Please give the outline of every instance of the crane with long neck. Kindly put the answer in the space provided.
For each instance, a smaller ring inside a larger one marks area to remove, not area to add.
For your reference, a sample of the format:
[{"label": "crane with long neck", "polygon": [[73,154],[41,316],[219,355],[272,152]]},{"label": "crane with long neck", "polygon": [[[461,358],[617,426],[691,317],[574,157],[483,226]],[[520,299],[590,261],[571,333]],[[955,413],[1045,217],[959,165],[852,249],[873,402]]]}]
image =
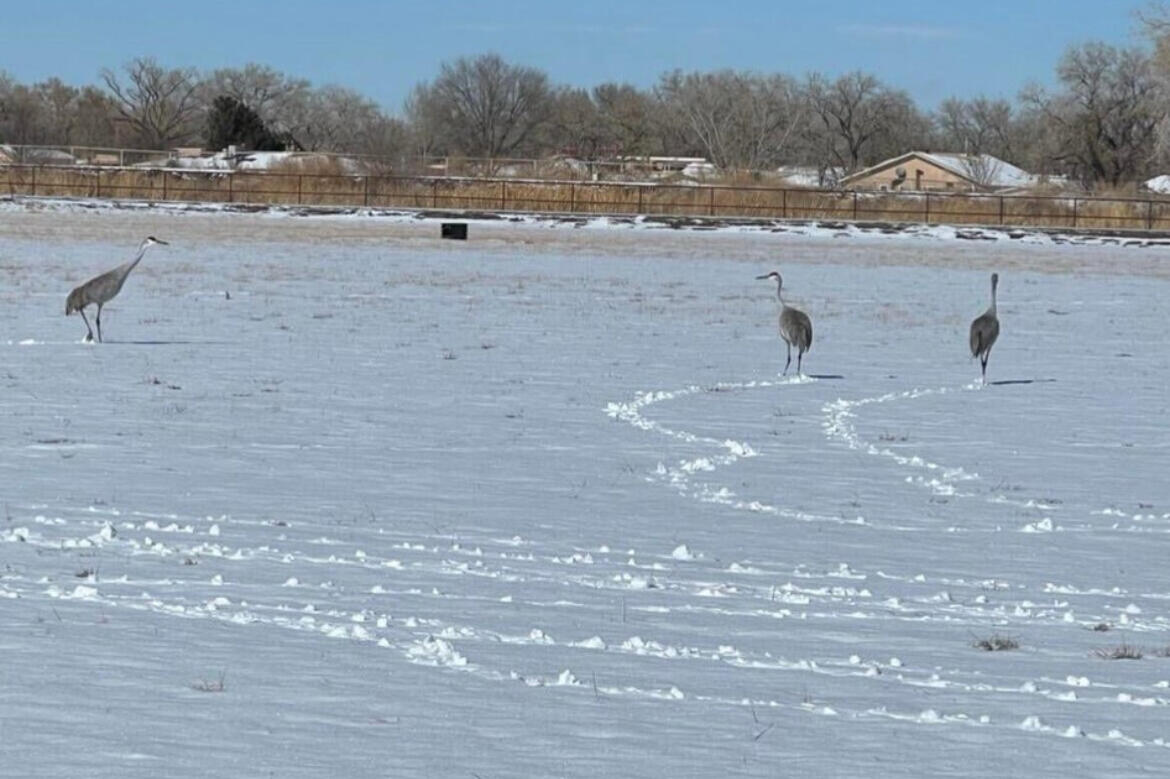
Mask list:
[{"label": "crane with long neck", "polygon": [[784,300],[782,291],[783,285],[783,278],[776,270],[756,278],[759,280],[775,279],[777,283],[777,298],[781,308],[779,316],[779,330],[781,337],[787,345],[787,360],[783,373],[786,374],[791,362],[793,346],[797,348],[798,375],[801,371],[801,365],[803,354],[810,350],[813,337],[811,321],[807,314],[800,310],[787,305]]},{"label": "crane with long neck", "polygon": [[997,304],[996,297],[998,282],[998,273],[993,273],[991,277],[991,303],[988,309],[971,323],[969,337],[969,344],[972,356],[981,359],[982,381],[986,384],[986,371],[990,352],[998,337],[1000,330],[1000,324],[997,314]]},{"label": "crane with long neck", "polygon": [[136,255],[133,259],[82,284],[71,291],[67,298],[65,312],[67,316],[76,311],[80,313],[87,327],[86,341],[92,341],[94,337],[93,330],[90,326],[84,310],[88,305],[97,304],[97,314],[96,318],[98,342],[102,342],[101,319],[102,307],[120,292],[127,278],[144,256],[148,248],[154,244],[169,245],[165,242],[149,235],[141,244]]}]

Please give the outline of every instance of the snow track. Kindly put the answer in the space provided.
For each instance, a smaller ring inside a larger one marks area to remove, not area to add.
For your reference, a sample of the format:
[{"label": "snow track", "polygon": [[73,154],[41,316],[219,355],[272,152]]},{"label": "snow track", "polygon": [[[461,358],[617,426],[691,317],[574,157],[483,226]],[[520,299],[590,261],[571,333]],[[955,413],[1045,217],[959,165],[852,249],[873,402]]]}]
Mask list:
[{"label": "snow track", "polygon": [[[95,610],[123,609],[175,618],[214,620],[244,631],[292,630],[334,640],[373,644],[413,664],[472,675],[488,682],[574,690],[581,694],[791,711],[846,720],[895,719],[905,724],[965,726],[1026,731],[1035,735],[1084,737],[1122,746],[1168,746],[1160,735],[1134,736],[1112,728],[1095,733],[1076,713],[1081,709],[1170,706],[1170,681],[1120,685],[1075,678],[997,676],[961,668],[919,667],[895,658],[833,653],[794,657],[756,648],[684,640],[705,625],[750,623],[806,626],[845,621],[893,632],[898,621],[945,624],[960,630],[1021,633],[1038,626],[1073,633],[1119,617],[1130,631],[1146,635],[1170,632],[1170,620],[1153,613],[1170,592],[1130,593],[1120,589],[1087,593],[1051,586],[1045,594],[1003,581],[936,581],[920,575],[839,568],[819,571],[758,559],[721,565],[679,553],[640,554],[601,547],[565,549],[519,537],[415,535],[380,530],[363,540],[394,551],[393,556],[372,554],[293,523],[273,524],[222,517],[154,516],[88,507],[45,513],[45,507],[27,507],[32,522],[7,532],[0,540],[39,549],[45,554],[88,549],[95,569],[71,582],[50,583],[10,572],[0,579],[5,598],[81,602]],[[819,678],[865,688],[877,704],[859,709],[832,698],[795,703],[791,698],[745,698],[718,693],[720,677],[735,672],[778,675],[781,688],[793,689]],[[953,702],[951,710],[898,711],[896,689],[945,691]],[[553,628],[613,609],[614,594],[621,595],[622,622],[610,625],[605,637]],[[693,683],[647,686],[633,680],[660,677],[663,663],[703,664],[714,670],[689,672]],[[123,573],[133,558],[147,558],[163,569],[170,560],[184,560],[183,576],[133,577]],[[1059,714],[1014,716],[1030,700],[1060,703]],[[558,584],[564,594],[555,601],[541,600],[539,594]],[[533,673],[533,667],[564,667],[554,673]]]}]

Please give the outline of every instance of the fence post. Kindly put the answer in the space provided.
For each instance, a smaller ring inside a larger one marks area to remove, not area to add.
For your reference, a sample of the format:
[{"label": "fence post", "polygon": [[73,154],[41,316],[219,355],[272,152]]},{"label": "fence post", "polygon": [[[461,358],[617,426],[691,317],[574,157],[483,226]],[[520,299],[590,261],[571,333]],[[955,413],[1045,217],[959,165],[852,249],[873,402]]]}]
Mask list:
[{"label": "fence post", "polygon": [[500,210],[506,210],[507,206],[507,198],[506,181],[501,181]]},{"label": "fence post", "polygon": [[364,176],[363,204],[365,206],[369,206],[369,176],[368,174]]},{"label": "fence post", "polygon": [[709,191],[709,216],[715,216],[715,188],[710,186]]},{"label": "fence post", "polygon": [[297,203],[299,206],[302,202],[302,195],[303,175],[298,173],[297,180],[298,187],[297,190]]},{"label": "fence post", "polygon": [[1004,196],[1000,194],[999,199],[999,224],[1002,226],[1004,223]]},{"label": "fence post", "polygon": [[782,219],[788,219],[787,202],[787,188],[782,190]]},{"label": "fence post", "polygon": [[853,191],[852,217],[853,221],[857,221],[858,215],[858,195],[857,191]]},{"label": "fence post", "polygon": [[569,213],[575,213],[575,182],[570,182],[570,202]]},{"label": "fence post", "polygon": [[36,195],[36,169],[35,165],[32,169],[31,190],[32,197]]},{"label": "fence post", "polygon": [[167,173],[164,169],[162,172],[163,184],[163,194],[162,198],[164,202],[168,199],[167,188]]},{"label": "fence post", "polygon": [[95,172],[95,197],[100,198],[101,196],[100,180],[101,174],[101,170],[97,169]]},{"label": "fence post", "polygon": [[1152,230],[1153,226],[1153,201],[1148,199],[1146,203],[1147,207],[1147,230]]},{"label": "fence post", "polygon": [[926,191],[925,196],[925,202],[924,209],[925,213],[924,222],[929,224],[930,220],[930,193]]},{"label": "fence post", "polygon": [[1078,211],[1079,203],[1078,199],[1074,197],[1073,203],[1074,207],[1073,212],[1073,228],[1075,229],[1078,224]]},{"label": "fence post", "polygon": [[229,203],[234,203],[234,172],[229,172],[228,177]]},{"label": "fence post", "polygon": [[637,190],[638,194],[637,213],[642,215],[643,209],[643,186],[638,185]]}]

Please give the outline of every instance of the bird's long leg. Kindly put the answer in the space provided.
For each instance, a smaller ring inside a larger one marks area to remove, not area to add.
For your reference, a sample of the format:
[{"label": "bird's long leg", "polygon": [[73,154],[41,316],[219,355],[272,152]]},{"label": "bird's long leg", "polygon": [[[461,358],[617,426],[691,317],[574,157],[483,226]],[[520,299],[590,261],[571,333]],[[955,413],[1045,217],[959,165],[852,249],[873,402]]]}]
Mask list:
[{"label": "bird's long leg", "polygon": [[981,358],[982,378],[983,383],[986,384],[986,369],[989,356],[989,351]]},{"label": "bird's long leg", "polygon": [[93,331],[84,312],[84,308],[78,309],[87,327],[87,341],[93,341],[94,336]]},{"label": "bird's long leg", "polygon": [[786,343],[787,349],[787,359],[785,367],[782,375],[786,375],[786,374],[791,362],[791,345]]},{"label": "bird's long leg", "polygon": [[801,366],[803,351],[798,351],[798,376],[802,376],[802,370]]},{"label": "bird's long leg", "polygon": [[96,323],[97,325],[98,341],[99,343],[103,342],[101,330],[101,313],[102,305],[103,304],[99,303],[97,309]]}]

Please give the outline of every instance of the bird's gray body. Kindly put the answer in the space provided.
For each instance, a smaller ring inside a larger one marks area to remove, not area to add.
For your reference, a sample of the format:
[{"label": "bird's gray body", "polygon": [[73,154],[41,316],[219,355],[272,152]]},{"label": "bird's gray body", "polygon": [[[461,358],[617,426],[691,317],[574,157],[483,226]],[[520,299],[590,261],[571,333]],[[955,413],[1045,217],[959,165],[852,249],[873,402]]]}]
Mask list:
[{"label": "bird's gray body", "polygon": [[101,323],[101,311],[103,306],[120,292],[127,278],[143,257],[148,247],[156,243],[167,244],[151,236],[144,240],[140,246],[137,254],[132,260],[87,281],[70,292],[67,299],[65,312],[67,316],[76,311],[80,313],[86,324],[88,332],[87,340],[93,340],[93,332],[85,315],[84,309],[91,304],[97,304],[97,319],[98,341],[102,342]]},{"label": "bird's gray body", "polygon": [[779,330],[781,337],[787,345],[787,361],[783,372],[786,374],[791,362],[793,346],[797,349],[798,374],[801,370],[802,355],[810,350],[813,338],[813,332],[810,318],[802,311],[787,305],[782,296],[783,279],[777,271],[756,278],[761,279],[774,278],[777,282],[777,297],[781,307],[779,318]]},{"label": "bird's gray body", "polygon": [[789,345],[798,348],[799,355],[810,350],[812,342],[812,327],[810,319],[803,311],[784,305],[779,316],[779,328],[781,336]]},{"label": "bird's gray body", "polygon": [[991,304],[987,310],[973,321],[970,327],[969,344],[972,356],[981,359],[982,380],[986,381],[986,368],[990,353],[998,337],[1000,330],[1000,325],[997,314],[996,294],[998,283],[998,273],[993,273],[991,279]]}]

